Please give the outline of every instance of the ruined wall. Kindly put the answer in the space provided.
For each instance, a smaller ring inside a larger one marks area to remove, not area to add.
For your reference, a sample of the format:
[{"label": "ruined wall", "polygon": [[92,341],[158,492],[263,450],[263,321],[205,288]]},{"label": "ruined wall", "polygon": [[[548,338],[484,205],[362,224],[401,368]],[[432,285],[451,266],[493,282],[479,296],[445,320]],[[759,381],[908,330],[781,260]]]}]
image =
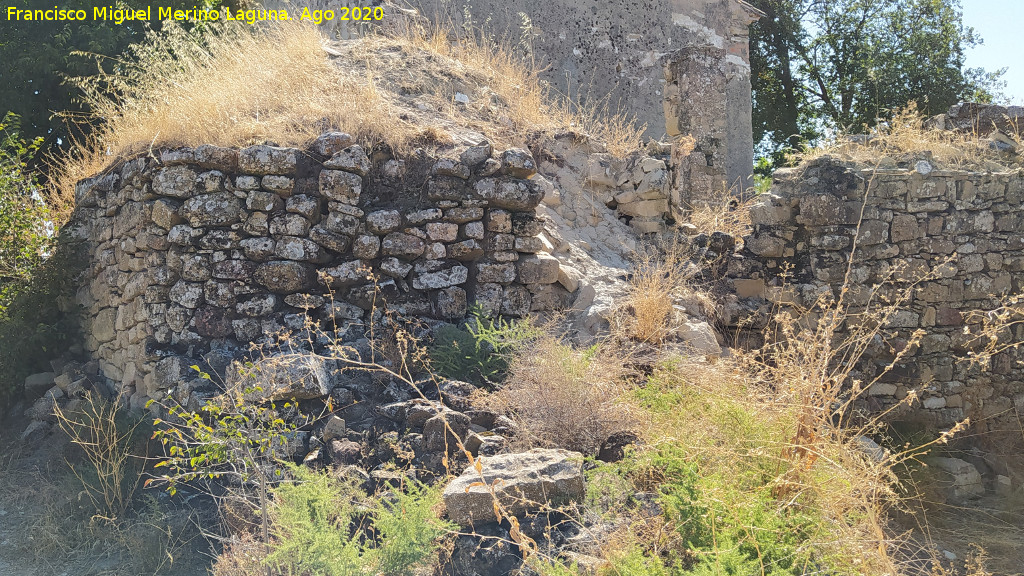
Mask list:
[{"label": "ruined wall", "polygon": [[[558,283],[559,265],[538,236],[543,224],[534,212],[545,193],[543,179],[534,178],[535,162],[526,150],[510,149],[493,156],[489,144],[467,149],[459,157],[433,158],[421,152],[403,160],[385,157],[374,161],[345,134],[323,135],[307,150],[259,146],[239,150],[207,146],[163,151],[158,158],[138,157],[102,176],[81,182],[77,190],[77,210],[73,225],[88,245],[88,271],[77,297],[85,312],[86,350],[99,361],[104,374],[139,405],[179,380],[181,361],[172,374],[156,369],[163,357],[180,356],[196,358],[211,350],[239,351],[247,343],[283,328],[301,328],[307,314],[325,324],[337,322],[341,330],[364,323],[375,302],[407,314],[447,319],[462,317],[471,303],[515,317],[563,306],[569,293]],[[321,277],[334,292],[332,302]]]},{"label": "ruined wall", "polygon": [[[916,287],[912,298],[891,322],[905,336],[919,328],[926,332],[918,347],[886,377],[867,391],[866,407],[877,411],[905,397],[913,387],[924,384],[924,392],[910,413],[900,417],[924,420],[936,426],[946,426],[967,416],[984,429],[992,431],[1024,409],[1023,370],[1014,351],[1000,354],[984,372],[963,361],[971,344],[964,327],[973,311],[994,309],[1002,295],[1024,288],[1024,217],[1019,209],[1024,198],[1024,172],[983,173],[934,170],[926,160],[887,170],[852,169],[826,157],[800,168],[777,172],[772,194],[764,196],[751,212],[754,231],[745,241],[744,250],[729,268],[740,301],[732,304],[733,311],[756,308],[761,298],[777,303],[810,303],[824,287],[837,294],[844,280],[853,241],[859,225],[858,243],[850,273],[850,302],[863,303],[872,287],[885,281],[891,271],[896,282],[910,282],[928,273],[935,276]],[[863,369],[868,377],[891,360],[885,347],[875,347]],[[785,287],[781,276],[788,265],[792,281]],[[1019,327],[1014,337],[1020,341],[1024,333]]]},{"label": "ruined wall", "polygon": [[542,77],[560,93],[587,102],[608,106],[611,112],[622,112],[647,126],[646,136],[658,139],[691,135],[697,140],[697,151],[680,155],[685,167],[676,185],[677,203],[687,205],[731,185],[741,190],[751,185],[753,157],[748,27],[761,13],[740,0],[529,0],[509,4],[500,0],[413,0],[409,3],[433,20],[483,30],[526,53],[543,69]]},{"label": "ruined wall", "polygon": [[[345,341],[359,340],[374,308],[386,307],[405,316],[451,320],[464,317],[471,305],[514,318],[567,307],[586,283],[578,271],[560,265],[569,248],[559,235],[591,230],[594,243],[626,244],[633,230],[651,232],[665,229],[670,178],[665,158],[638,154],[622,160],[594,150],[576,137],[557,138],[540,146],[549,179],[539,173],[532,153],[522,148],[494,151],[488,143],[450,150],[437,157],[420,149],[398,159],[384,148],[367,152],[344,133],[327,133],[303,150],[262,145],[239,149],[205,146],[158,151],[155,156],[134,158],[77,185],[77,209],[70,226],[86,245],[86,271],[76,298],[84,311],[85,350],[97,361],[113,392],[127,394],[136,408],[174,386],[199,359],[218,356],[221,364],[243,355],[248,344],[283,330],[299,330],[309,317]],[[546,229],[552,217],[561,229]]]}]

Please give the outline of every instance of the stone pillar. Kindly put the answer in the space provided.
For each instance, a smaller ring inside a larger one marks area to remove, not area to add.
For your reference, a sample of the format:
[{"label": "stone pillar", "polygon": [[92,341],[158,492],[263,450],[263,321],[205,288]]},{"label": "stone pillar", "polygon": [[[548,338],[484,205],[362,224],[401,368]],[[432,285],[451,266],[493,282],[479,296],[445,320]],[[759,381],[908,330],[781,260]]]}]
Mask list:
[{"label": "stone pillar", "polygon": [[674,152],[674,166],[677,170],[674,197],[679,208],[685,209],[714,200],[727,191],[738,195],[752,185],[753,151],[751,86],[749,60],[749,25],[763,14],[744,2],[733,0],[674,0],[674,24],[684,30],[680,36],[683,47],[670,54],[665,63],[666,88],[664,98],[666,132],[675,142],[688,135],[694,138],[694,149],[690,152],[685,145]]},{"label": "stone pillar", "polygon": [[[676,181],[672,201],[674,207],[685,211],[696,205],[709,202],[725,190],[727,158],[726,137],[726,121],[727,99],[723,97],[727,88],[726,76],[722,72],[721,63],[726,51],[712,45],[693,45],[676,51],[665,65],[666,86],[664,102],[666,132],[673,142],[672,164],[676,172]],[[693,137],[692,145],[688,137]]]}]

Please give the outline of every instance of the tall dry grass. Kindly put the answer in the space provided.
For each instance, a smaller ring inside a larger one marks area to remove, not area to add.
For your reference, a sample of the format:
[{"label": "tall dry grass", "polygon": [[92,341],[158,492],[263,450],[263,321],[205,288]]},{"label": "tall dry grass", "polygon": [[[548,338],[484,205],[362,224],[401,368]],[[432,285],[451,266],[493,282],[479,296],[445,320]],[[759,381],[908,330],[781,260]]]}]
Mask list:
[{"label": "tall dry grass", "polygon": [[[384,142],[400,152],[425,139],[446,140],[445,127],[471,127],[493,136],[496,143],[522,143],[529,133],[570,130],[587,133],[606,143],[611,152],[625,154],[637,148],[643,130],[623,115],[607,117],[599,105],[582,105],[559,96],[539,83],[538,71],[505,47],[471,37],[456,37],[439,28],[427,32],[411,26],[401,37],[373,36],[330,46],[316,27],[294,21],[265,27],[214,25],[186,30],[171,23],[118,58],[97,57],[99,74],[73,79],[90,114],[69,119],[93,125],[90,138],[75,144],[69,158],[54,162],[61,174],[57,186],[68,198],[77,180],[96,173],[118,159],[160,147],[205,145],[238,146],[267,142],[285,146],[302,146],[329,128],[348,132],[366,143]],[[428,114],[400,94],[412,77],[428,99],[440,104]],[[457,106],[453,99],[457,89],[490,91],[493,97],[480,96],[474,105]]]},{"label": "tall dry grass", "polygon": [[[797,162],[827,155],[870,166],[879,166],[883,168],[895,168],[897,162],[928,155],[940,168],[962,170],[1001,171],[1021,166],[1020,152],[1009,154],[996,150],[975,134],[966,132],[934,129],[927,126],[925,117],[918,109],[915,103],[911,103],[905,108],[895,111],[892,119],[873,128],[865,135],[840,135],[814,148],[807,149],[792,159]],[[1020,133],[1010,137],[1020,140]]]},{"label": "tall dry grass", "polygon": [[544,334],[518,353],[511,364],[510,375],[503,387],[488,399],[488,404],[499,411],[510,415],[518,424],[518,442],[529,447],[540,446],[566,448],[588,455],[596,455],[604,441],[617,432],[633,432],[641,415],[623,398],[629,388],[624,378],[626,372],[622,360],[613,348],[596,346],[581,351],[563,343],[553,336]]},{"label": "tall dry grass", "polygon": [[687,240],[677,237],[664,242],[645,246],[635,253],[628,282],[627,295],[622,305],[612,319],[613,325],[612,331],[618,338],[656,345],[671,339],[676,333],[684,317],[682,302],[693,309],[686,310],[692,315],[704,313],[713,314],[716,308],[715,300],[699,284],[696,278],[701,269],[692,263],[692,251]]}]

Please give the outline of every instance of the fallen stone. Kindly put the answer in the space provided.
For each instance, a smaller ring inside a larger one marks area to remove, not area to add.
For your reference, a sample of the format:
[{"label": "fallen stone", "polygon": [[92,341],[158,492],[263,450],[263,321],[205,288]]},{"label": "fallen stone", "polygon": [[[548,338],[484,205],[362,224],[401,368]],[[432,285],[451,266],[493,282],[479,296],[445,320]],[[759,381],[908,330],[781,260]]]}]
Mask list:
[{"label": "fallen stone", "polygon": [[55,372],[43,372],[30,375],[24,380],[25,393],[26,397],[30,399],[39,398],[48,390],[55,385]]},{"label": "fallen stone", "polygon": [[460,156],[460,161],[467,166],[472,168],[484,163],[486,160],[490,158],[493,151],[490,143],[486,140],[475,146],[467,148]]},{"label": "fallen stone", "polygon": [[946,488],[950,497],[955,500],[962,500],[980,497],[985,493],[985,489],[982,477],[973,464],[957,458],[934,457],[924,459],[925,463],[941,472],[940,477],[940,484]]},{"label": "fallen stone", "polygon": [[341,418],[332,414],[328,419],[323,430],[323,440],[328,443],[334,440],[343,439],[347,432],[346,422]]},{"label": "fallen stone", "polygon": [[712,355],[720,355],[722,351],[719,345],[713,329],[707,322],[685,322],[680,326],[679,333],[680,338],[689,346],[701,354]]},{"label": "fallen stone", "polygon": [[466,438],[469,432],[470,418],[463,413],[451,411],[445,411],[428,419],[423,425],[423,437],[425,446],[428,451],[446,451],[450,453],[458,450],[458,442]]},{"label": "fallen stone", "polygon": [[310,399],[323,397],[330,393],[333,385],[324,359],[314,355],[301,353],[270,356],[256,361],[247,366],[236,362],[228,370],[228,386],[244,391],[252,399],[265,400]]},{"label": "fallen stone", "polygon": [[524,256],[520,258],[517,264],[518,273],[517,278],[520,283],[527,284],[549,284],[557,282],[559,278],[559,261],[555,258],[545,254],[537,254]]},{"label": "fallen stone", "polygon": [[559,449],[535,449],[525,453],[507,454],[481,458],[482,472],[478,473],[472,465],[445,488],[443,495],[449,518],[464,527],[495,522],[493,500],[488,488],[492,486],[496,496],[509,513],[516,516],[550,506],[558,506],[582,499],[585,493],[585,482],[583,472],[583,454]]},{"label": "fallen stone", "polygon": [[529,151],[519,148],[511,148],[504,151],[500,157],[502,173],[510,175],[516,178],[525,179],[529,178],[535,174],[537,168],[536,163]]}]

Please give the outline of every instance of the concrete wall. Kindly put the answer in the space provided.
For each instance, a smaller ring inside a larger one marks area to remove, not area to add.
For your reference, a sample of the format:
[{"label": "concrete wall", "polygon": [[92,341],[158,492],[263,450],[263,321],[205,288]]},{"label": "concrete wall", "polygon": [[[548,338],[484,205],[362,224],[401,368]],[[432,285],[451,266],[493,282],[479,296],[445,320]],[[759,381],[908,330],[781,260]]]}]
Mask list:
[{"label": "concrete wall", "polygon": [[[871,290],[891,277],[894,287],[905,286],[926,274],[931,276],[913,288],[913,296],[892,319],[891,326],[905,342],[914,330],[925,331],[919,346],[868,392],[862,406],[878,411],[906,397],[912,388],[924,388],[910,411],[895,415],[943,427],[969,416],[980,431],[1019,430],[1017,417],[1024,412],[1024,372],[1020,354],[1012,350],[998,354],[988,366],[976,367],[964,360],[977,343],[965,330],[973,329],[972,313],[997,308],[1003,295],[1024,289],[1024,217],[1019,213],[1024,196],[1024,172],[990,173],[933,170],[927,161],[889,170],[850,169],[826,157],[800,168],[778,172],[772,194],[764,196],[751,212],[754,228],[738,258],[730,263],[730,276],[740,299],[732,303],[732,320],[738,320],[737,310],[770,310],[774,304],[809,304],[823,289],[838,294],[844,282],[854,238],[859,242],[850,271],[847,301],[863,304]],[[893,358],[884,346],[871,348],[860,370],[866,382]],[[1011,337],[1016,341],[1024,340],[1024,328],[1017,326]],[[789,283],[783,282],[783,273],[788,267]]]}]

